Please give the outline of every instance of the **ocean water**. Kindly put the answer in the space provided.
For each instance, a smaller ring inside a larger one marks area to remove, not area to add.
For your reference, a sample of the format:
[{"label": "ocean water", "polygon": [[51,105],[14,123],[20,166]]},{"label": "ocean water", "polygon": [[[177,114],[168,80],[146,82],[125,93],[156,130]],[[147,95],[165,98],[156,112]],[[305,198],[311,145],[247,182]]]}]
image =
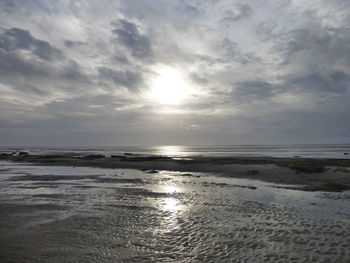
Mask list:
[{"label": "ocean water", "polygon": [[22,150],[24,151],[28,151],[33,154],[46,154],[69,153],[75,153],[79,155],[94,154],[102,154],[108,156],[115,154],[119,154],[130,153],[138,155],[162,155],[172,157],[216,156],[221,157],[261,157],[265,156],[270,157],[292,157],[321,158],[350,158],[350,144],[297,144],[293,145],[234,145],[192,146],[110,146],[88,147],[0,147],[0,153],[5,153]]}]

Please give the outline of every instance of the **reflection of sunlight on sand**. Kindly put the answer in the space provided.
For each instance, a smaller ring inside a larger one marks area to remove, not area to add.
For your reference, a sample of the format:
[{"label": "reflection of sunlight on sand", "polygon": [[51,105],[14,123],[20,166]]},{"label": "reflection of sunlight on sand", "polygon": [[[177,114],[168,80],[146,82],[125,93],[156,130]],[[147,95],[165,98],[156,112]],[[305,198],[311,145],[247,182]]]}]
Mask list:
[{"label": "reflection of sunlight on sand", "polygon": [[184,155],[184,148],[180,146],[161,146],[157,149],[159,154],[162,155],[173,157],[176,156]]},{"label": "reflection of sunlight on sand", "polygon": [[179,188],[175,186],[171,185],[164,185],[166,186],[162,186],[162,190],[167,193],[171,194],[175,193],[179,191]]},{"label": "reflection of sunlight on sand", "polygon": [[167,233],[171,232],[176,231],[178,230],[180,226],[178,220],[179,217],[182,211],[182,209],[181,204],[179,200],[173,197],[168,197],[161,200],[160,205],[161,210],[164,212],[161,222],[158,227],[157,232],[162,233]]},{"label": "reflection of sunlight on sand", "polygon": [[[162,200],[161,205],[162,209],[169,212],[174,212],[179,210],[179,206],[180,204],[178,200],[176,198],[172,197],[167,197]],[[161,187],[162,191],[168,194],[173,194],[180,191],[180,190],[177,186],[171,185],[165,185]]]},{"label": "reflection of sunlight on sand", "polygon": [[179,201],[177,199],[173,198],[165,198],[162,203],[162,206],[163,210],[171,212],[175,212],[179,210]]},{"label": "reflection of sunlight on sand", "polygon": [[[164,183],[159,184],[153,189],[157,192],[165,194],[160,198],[154,199],[155,205],[158,207],[160,214],[159,220],[160,219],[158,227],[154,230],[157,234],[161,235],[165,233],[169,233],[174,231],[178,231],[181,226],[179,220],[186,209],[186,205],[183,204],[182,200],[184,189],[175,182],[171,181],[167,181]],[[161,172],[159,175],[162,176]],[[166,178],[168,176],[165,174]]]}]

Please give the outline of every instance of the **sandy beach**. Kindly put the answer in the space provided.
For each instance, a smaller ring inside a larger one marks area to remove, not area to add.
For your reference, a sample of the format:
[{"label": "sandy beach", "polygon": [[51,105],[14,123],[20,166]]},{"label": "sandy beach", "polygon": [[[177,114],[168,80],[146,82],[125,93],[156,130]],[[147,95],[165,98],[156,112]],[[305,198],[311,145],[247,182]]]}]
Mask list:
[{"label": "sandy beach", "polygon": [[91,156],[77,157],[68,154],[53,156],[24,155],[1,155],[0,171],[1,175],[0,207],[1,215],[0,224],[1,262],[346,262],[350,260],[349,240],[350,226],[349,160],[258,158],[208,158],[174,159],[163,156],[139,156],[127,155],[116,157]]}]

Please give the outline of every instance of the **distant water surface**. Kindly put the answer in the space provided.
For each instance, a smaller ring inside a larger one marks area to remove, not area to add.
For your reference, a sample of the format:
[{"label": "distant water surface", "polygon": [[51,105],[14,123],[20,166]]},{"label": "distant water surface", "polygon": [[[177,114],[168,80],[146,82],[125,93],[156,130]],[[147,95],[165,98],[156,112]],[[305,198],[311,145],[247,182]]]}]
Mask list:
[{"label": "distant water surface", "polygon": [[259,157],[263,156],[274,157],[294,157],[327,158],[350,158],[350,144],[300,144],[296,145],[230,145],[224,146],[220,145],[214,146],[116,146],[80,147],[0,147],[0,153],[18,151],[22,150],[27,151],[33,154],[47,154],[70,153],[75,153],[80,155],[93,154],[102,154],[108,156],[115,154],[121,154],[130,153],[138,155],[162,155],[172,157],[216,156],[221,157]]}]

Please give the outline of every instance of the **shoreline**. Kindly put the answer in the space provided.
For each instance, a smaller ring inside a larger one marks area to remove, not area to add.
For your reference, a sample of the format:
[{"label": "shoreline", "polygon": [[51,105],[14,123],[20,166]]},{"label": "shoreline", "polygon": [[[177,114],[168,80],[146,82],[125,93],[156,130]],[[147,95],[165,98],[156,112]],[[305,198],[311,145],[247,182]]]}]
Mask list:
[{"label": "shoreline", "polygon": [[94,154],[82,156],[77,156],[73,153],[66,154],[46,155],[32,155],[24,152],[20,152],[15,155],[9,154],[0,154],[0,160],[16,162],[22,162],[50,166],[94,167],[101,168],[124,169],[134,169],[156,173],[160,170],[182,172],[187,176],[197,172],[210,173],[225,177],[242,178],[262,181],[280,184],[295,185],[290,187],[286,186],[285,189],[291,189],[309,191],[333,191],[337,192],[346,190],[350,190],[350,159],[293,158],[267,157],[202,157],[180,158],[173,158],[165,156],[141,156],[130,153],[126,153],[123,155],[113,155],[110,157]]}]

